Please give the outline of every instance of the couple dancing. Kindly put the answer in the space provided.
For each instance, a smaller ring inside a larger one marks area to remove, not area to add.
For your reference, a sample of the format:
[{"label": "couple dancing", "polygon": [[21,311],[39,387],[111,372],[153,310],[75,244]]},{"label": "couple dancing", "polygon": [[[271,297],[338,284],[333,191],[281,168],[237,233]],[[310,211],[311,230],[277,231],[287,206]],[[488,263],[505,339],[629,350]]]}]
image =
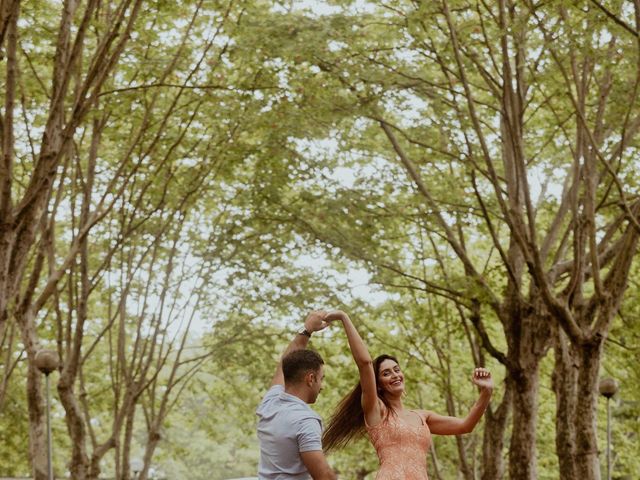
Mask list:
[{"label": "couple dancing", "polygon": [[[444,416],[428,411],[406,409],[401,398],[405,389],[404,376],[396,359],[388,355],[382,355],[372,360],[367,348],[347,314],[341,311],[314,311],[305,319],[304,326],[284,352],[270,386],[257,410],[260,448],[259,479],[266,480],[333,480],[337,478],[326,460],[325,453],[344,446],[353,438],[366,432],[378,455],[381,464],[375,480],[427,480],[426,457],[431,441],[431,434],[457,435],[471,432],[480,419],[489,403],[493,386],[491,375],[485,368],[475,368],[471,381],[480,388],[480,396],[465,418]],[[342,322],[352,355],[359,370],[360,382],[339,404],[323,435],[321,418],[307,405],[314,403],[321,389],[324,375],[323,360],[319,354],[306,348],[312,333],[322,330],[334,322]]]}]

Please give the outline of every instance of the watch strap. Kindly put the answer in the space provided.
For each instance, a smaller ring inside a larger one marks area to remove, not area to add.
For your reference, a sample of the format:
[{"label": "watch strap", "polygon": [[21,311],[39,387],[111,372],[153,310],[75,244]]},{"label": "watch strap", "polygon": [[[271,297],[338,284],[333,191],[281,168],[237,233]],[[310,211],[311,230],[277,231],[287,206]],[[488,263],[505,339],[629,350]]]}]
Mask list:
[{"label": "watch strap", "polygon": [[297,331],[297,333],[300,335],[304,335],[308,337],[309,339],[311,336],[311,332],[310,332],[305,328],[304,327]]}]

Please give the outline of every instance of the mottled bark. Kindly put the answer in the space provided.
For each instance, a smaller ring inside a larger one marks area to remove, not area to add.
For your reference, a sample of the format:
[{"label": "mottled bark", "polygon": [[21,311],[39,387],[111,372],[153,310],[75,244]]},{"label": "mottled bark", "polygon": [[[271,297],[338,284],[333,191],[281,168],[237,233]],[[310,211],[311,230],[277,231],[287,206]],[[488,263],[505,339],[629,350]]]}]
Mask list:
[{"label": "mottled bark", "polygon": [[578,351],[581,361],[576,391],[576,406],[575,410],[576,416],[576,457],[576,480],[600,480],[600,466],[598,453],[597,430],[597,416],[598,380],[602,346],[602,340],[598,339],[583,345]]},{"label": "mottled bark", "polygon": [[143,459],[143,469],[140,473],[138,477],[139,480],[148,480],[149,469],[151,465],[151,461],[158,445],[162,438],[159,429],[161,423],[156,422],[151,428],[148,433],[147,442]]},{"label": "mottled bark", "polygon": [[29,422],[29,456],[32,468],[32,473],[35,480],[44,480],[48,479],[47,441],[45,394],[43,386],[43,375],[35,366],[34,359],[39,348],[32,318],[22,317],[18,320],[27,325],[21,326],[22,338],[27,354],[27,377],[26,385]]},{"label": "mottled bark", "polygon": [[[595,295],[588,301],[583,303],[583,308],[576,309],[580,314],[575,316],[577,326],[583,332],[583,336],[570,342],[566,331],[559,331],[556,336],[556,350],[553,386],[557,396],[556,441],[557,451],[562,477],[571,480],[600,480],[600,468],[597,437],[597,415],[598,383],[603,344],[613,317],[618,312],[623,295],[626,289],[629,270],[638,245],[639,235],[633,224],[629,222],[623,235],[615,258],[600,288],[607,294]],[[635,215],[639,208],[637,203],[633,209]]]},{"label": "mottled bark", "polygon": [[572,351],[572,347],[563,331],[559,329],[556,333],[554,350],[555,354],[555,363],[552,378],[552,388],[556,396],[556,414],[555,418],[556,432],[556,451],[558,459],[560,478],[565,479],[577,479],[575,470],[576,448],[576,407],[575,403],[577,379],[579,366]]},{"label": "mottled bark", "polygon": [[556,450],[562,479],[573,480],[600,480],[597,434],[597,405],[598,393],[597,388],[600,363],[600,351],[603,342],[588,342],[579,347],[568,343],[565,336],[560,332],[561,340],[556,343],[556,361],[553,377],[553,388],[556,395]]},{"label": "mottled bark", "polygon": [[512,431],[509,452],[509,474],[510,478],[522,480],[537,480],[536,443],[536,434],[538,403],[539,377],[539,359],[531,359],[526,365],[526,372],[516,376],[508,381],[513,381],[513,394]]},{"label": "mottled bark", "polygon": [[89,459],[87,453],[85,439],[86,434],[81,409],[76,400],[72,385],[65,381],[58,384],[58,391],[61,403],[65,410],[66,415],[65,419],[71,442],[71,455],[69,467],[72,478],[79,480],[86,480],[89,468]]},{"label": "mottled bark", "polygon": [[488,408],[485,414],[483,442],[483,460],[482,465],[481,480],[499,480],[503,478],[505,469],[503,457],[503,452],[505,445],[505,434],[512,407],[512,382],[507,382],[505,386],[505,391],[499,406],[496,409]]},{"label": "mottled bark", "polygon": [[127,413],[124,428],[124,435],[121,452],[122,457],[121,466],[122,470],[121,475],[122,480],[130,480],[131,476],[130,466],[131,462],[131,443],[133,436],[133,430],[135,414],[135,410],[133,409]]}]

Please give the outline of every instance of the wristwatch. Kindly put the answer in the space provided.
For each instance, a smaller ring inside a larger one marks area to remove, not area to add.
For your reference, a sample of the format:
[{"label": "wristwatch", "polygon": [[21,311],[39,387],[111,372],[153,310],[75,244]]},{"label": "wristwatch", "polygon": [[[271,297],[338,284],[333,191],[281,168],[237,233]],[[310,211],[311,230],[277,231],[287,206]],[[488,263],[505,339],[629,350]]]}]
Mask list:
[{"label": "wristwatch", "polygon": [[300,335],[304,335],[310,338],[311,336],[311,332],[310,332],[304,327],[302,327],[297,333]]}]

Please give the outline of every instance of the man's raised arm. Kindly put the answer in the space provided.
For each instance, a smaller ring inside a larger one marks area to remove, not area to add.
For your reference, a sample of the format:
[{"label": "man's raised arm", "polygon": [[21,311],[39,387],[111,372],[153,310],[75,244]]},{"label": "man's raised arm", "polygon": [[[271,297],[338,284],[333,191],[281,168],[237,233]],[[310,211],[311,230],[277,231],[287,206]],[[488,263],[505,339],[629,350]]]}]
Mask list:
[{"label": "man's raised arm", "polygon": [[286,356],[289,353],[296,350],[305,349],[313,332],[319,331],[327,327],[328,323],[323,319],[327,315],[326,311],[319,310],[317,311],[312,311],[307,317],[304,322],[304,328],[300,329],[291,342],[284,351],[281,356],[277,366],[276,371],[272,379],[271,386],[278,385],[284,385],[284,377],[282,367],[282,358]]}]

